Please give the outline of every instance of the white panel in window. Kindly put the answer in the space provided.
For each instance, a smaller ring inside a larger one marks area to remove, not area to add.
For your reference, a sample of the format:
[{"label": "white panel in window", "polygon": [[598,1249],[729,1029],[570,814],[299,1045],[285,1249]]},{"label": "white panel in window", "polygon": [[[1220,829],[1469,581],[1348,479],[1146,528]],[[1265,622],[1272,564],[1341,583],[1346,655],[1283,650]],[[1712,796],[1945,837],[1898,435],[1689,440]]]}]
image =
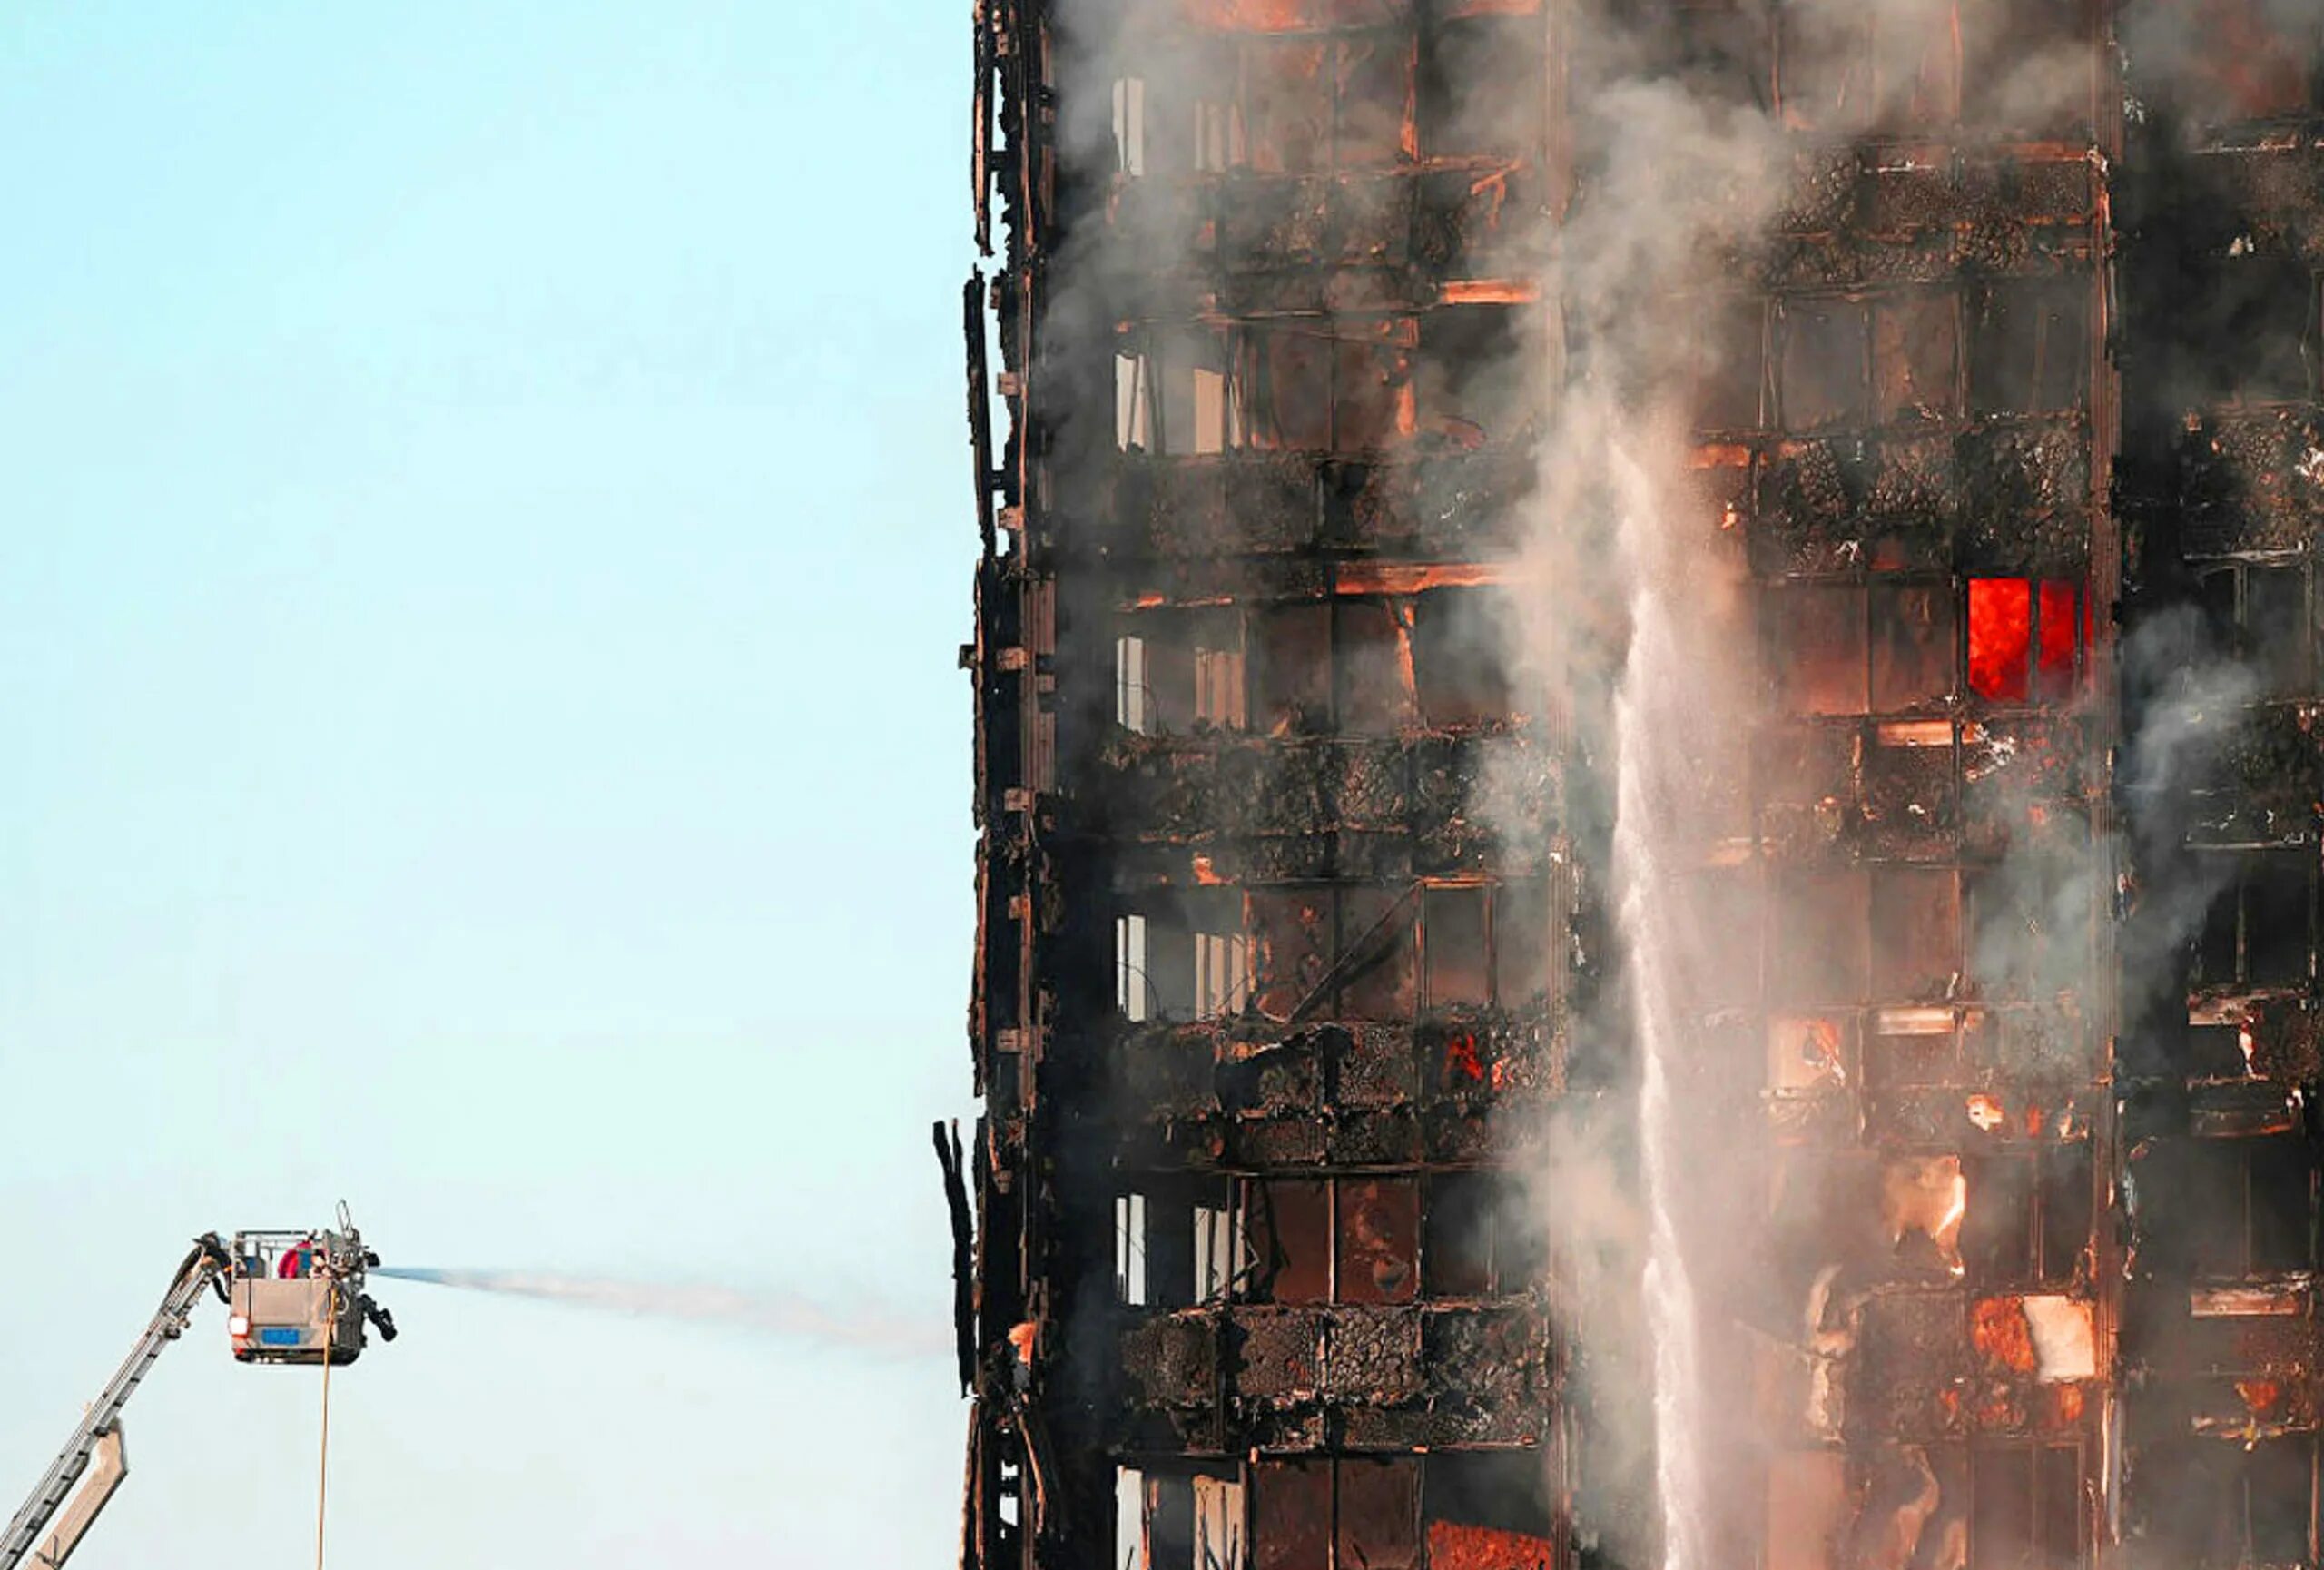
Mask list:
[{"label": "white panel in window", "polygon": [[1225,173],[1228,168],[1232,153],[1231,133],[1231,105],[1223,101],[1197,100],[1195,106],[1195,166],[1199,173]]},{"label": "white panel in window", "polygon": [[1248,989],[1248,943],[1245,934],[1200,933],[1194,935],[1196,1017],[1207,1020],[1233,1012],[1240,1008]]},{"label": "white panel in window", "polygon": [[1244,1490],[1240,1479],[1197,1476],[1193,1480],[1195,1532],[1194,1570],[1245,1570],[1246,1561],[1244,1540]]},{"label": "white panel in window", "polygon": [[1113,1556],[1117,1570],[1146,1570],[1145,1497],[1146,1494],[1144,1473],[1136,1468],[1118,1467],[1116,1491],[1117,1540]]},{"label": "white panel in window", "polygon": [[1153,449],[1149,392],[1149,361],[1144,354],[1116,354],[1116,421],[1118,448],[1123,450]]},{"label": "white panel in window", "polygon": [[1231,1204],[1218,1206],[1196,1205],[1194,1209],[1195,1276],[1197,1301],[1213,1301],[1226,1296],[1246,1270],[1246,1247],[1240,1214]]},{"label": "white panel in window", "polygon": [[1145,915],[1133,913],[1116,918],[1117,950],[1118,1006],[1131,1022],[1144,1022],[1148,1019],[1151,995],[1147,961],[1147,929]]},{"label": "white panel in window", "polygon": [[1113,84],[1113,128],[1120,173],[1141,177],[1146,172],[1145,129],[1145,82],[1138,78],[1120,78]]},{"label": "white panel in window", "polygon": [[1123,636],[1117,638],[1117,722],[1125,728],[1139,735],[1151,734],[1150,689],[1147,665],[1147,647],[1144,638],[1135,636]]},{"label": "white panel in window", "polygon": [[1117,1239],[1117,1285],[1118,1300],[1131,1306],[1145,1306],[1147,1301],[1147,1202],[1145,1194],[1133,1192],[1117,1196],[1116,1210]]},{"label": "white panel in window", "polygon": [[1225,729],[1242,729],[1246,726],[1246,667],[1244,652],[1239,648],[1208,648],[1197,647],[1194,657],[1196,689],[1195,714],[1196,720]]}]

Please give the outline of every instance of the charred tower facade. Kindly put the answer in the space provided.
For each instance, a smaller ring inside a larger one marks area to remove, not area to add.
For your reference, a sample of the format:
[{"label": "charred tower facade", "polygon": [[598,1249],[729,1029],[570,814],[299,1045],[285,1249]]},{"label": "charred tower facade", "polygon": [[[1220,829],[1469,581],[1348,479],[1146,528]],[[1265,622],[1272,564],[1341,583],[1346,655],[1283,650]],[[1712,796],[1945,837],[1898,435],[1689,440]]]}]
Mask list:
[{"label": "charred tower facade", "polygon": [[[2324,268],[2324,20],[2307,0],[977,0],[974,202],[981,269],[964,296],[981,555],[975,641],[979,924],[970,1029],[983,1114],[954,1171],[962,1386],[973,1395],[960,1557],[972,1570],[1507,1570],[1589,1564],[1811,1570],[2316,1565],[2316,890],[2324,771],[2311,545],[2324,524],[2319,274]],[[1649,694],[1655,621],[1693,576],[1717,649]],[[1700,804],[1640,854],[1637,779],[1693,768]]]}]

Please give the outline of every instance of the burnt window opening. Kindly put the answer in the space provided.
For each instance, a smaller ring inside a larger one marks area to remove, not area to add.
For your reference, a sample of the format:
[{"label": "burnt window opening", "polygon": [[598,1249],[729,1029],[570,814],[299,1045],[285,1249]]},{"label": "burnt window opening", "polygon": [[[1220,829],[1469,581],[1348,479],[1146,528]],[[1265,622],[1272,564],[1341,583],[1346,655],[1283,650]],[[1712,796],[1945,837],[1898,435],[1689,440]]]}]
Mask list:
[{"label": "burnt window opening", "polygon": [[1964,968],[1959,873],[1950,868],[1881,865],[1871,870],[1872,997],[1887,1003],[1937,1003],[1957,994]]},{"label": "burnt window opening", "polygon": [[1424,963],[1423,1006],[1432,1009],[1490,1005],[1492,996],[1488,888],[1482,885],[1432,887],[1423,892],[1422,928]]},{"label": "burnt window opening", "polygon": [[1273,1019],[1287,1020],[1299,1011],[1329,1002],[1338,955],[1338,891],[1329,887],[1253,890],[1246,903],[1248,929],[1254,943],[1255,1001],[1260,1012]]},{"label": "burnt window opening", "polygon": [[1175,1308],[1225,1300],[1240,1289],[1251,1275],[1251,1256],[1245,1240],[1242,1213],[1229,1179],[1175,1175],[1147,1178],[1116,1194],[1116,1299],[1126,1306]]},{"label": "burnt window opening", "polygon": [[2133,67],[2157,60],[2169,62],[2169,70],[2142,91],[2160,90],[2178,102],[2173,105],[2201,123],[2270,120],[2303,114],[2318,104],[2319,62],[2324,62],[2324,23],[2300,0],[2164,0],[2141,8],[2125,40]]},{"label": "burnt window opening", "polygon": [[2143,1469],[2152,1475],[2152,1507],[2158,1518],[2149,1524],[2149,1536],[2166,1536],[2196,1570],[2241,1570],[2248,1566],[2304,1566],[2316,1563],[2318,1442],[2312,1436],[2253,1440],[2186,1440],[2150,1457]]},{"label": "burnt window opening", "polygon": [[1868,590],[1871,705],[1876,713],[1897,713],[1946,702],[1955,691],[1955,668],[1957,622],[1955,597],[1948,585],[1875,583]]},{"label": "burnt window opening", "polygon": [[1489,913],[1494,1006],[1507,1011],[1538,1006],[1547,1001],[1551,974],[1551,946],[1565,935],[1551,932],[1549,884],[1545,878],[1511,880],[1492,885]]},{"label": "burnt window opening", "polygon": [[2249,1026],[2233,1023],[2190,1024],[2185,1033],[2182,1051],[2176,1055],[2189,1083],[2213,1083],[2251,1079],[2259,1072],[2253,1060],[2255,1042]]},{"label": "burnt window opening", "polygon": [[1875,1093],[1955,1084],[1962,1079],[1964,1066],[1963,1029],[1951,1008],[1881,1009],[1872,1017],[1865,1055],[1865,1084]]},{"label": "burnt window opening", "polygon": [[1872,319],[1874,417],[1882,425],[1940,422],[1955,419],[1961,410],[1961,314],[1959,296],[1951,292],[1925,292],[1886,297],[1874,302]]},{"label": "burnt window opening", "polygon": [[1176,457],[1216,455],[1245,445],[1246,416],[1241,357],[1235,341],[1225,331],[1205,328],[1153,329],[1127,337],[1118,345],[1115,360],[1115,426],[1118,449]]},{"label": "burnt window opening", "polygon": [[1433,1451],[1426,1459],[1421,1500],[1429,1565],[1457,1570],[1554,1565],[1563,1562],[1558,1543],[1556,1507],[1551,1493],[1555,1457],[1542,1450]]},{"label": "burnt window opening", "polygon": [[1546,9],[1536,14],[1444,18],[1426,32],[1420,52],[1416,111],[1420,153],[1429,158],[1483,157],[1514,159],[1530,155],[1541,140],[1546,126],[1544,93],[1549,75]]},{"label": "burnt window opening", "polygon": [[1182,736],[1215,730],[1241,731],[1247,726],[1247,676],[1243,616],[1237,610],[1208,607],[1187,610],[1143,611],[1124,618],[1116,643],[1116,723],[1141,736]]},{"label": "burnt window opening", "polygon": [[1321,602],[1265,607],[1255,612],[1250,624],[1254,727],[1266,734],[1323,734],[1333,730],[1333,607]]},{"label": "burnt window opening", "polygon": [[1425,591],[1411,599],[1413,675],[1422,722],[1433,729],[1490,724],[1512,718],[1519,711],[1509,670],[1511,650],[1518,642],[1514,607],[1509,596],[1499,589],[1452,588]]},{"label": "burnt window opening", "polygon": [[1811,1010],[1819,1004],[1859,1002],[1865,996],[1869,977],[1869,879],[1863,869],[1799,875],[1787,878],[1777,890],[1771,923],[1772,973],[1779,1003]]},{"label": "burnt window opening", "polygon": [[1767,306],[1760,299],[1708,301],[1699,307],[1699,330],[1689,335],[1685,349],[1689,360],[1687,374],[1695,428],[1705,432],[1749,430],[1762,426],[1767,398]]},{"label": "burnt window opening", "polygon": [[2207,988],[2263,988],[2303,985],[2312,975],[2314,884],[2313,852],[2214,853],[2202,858],[2215,866],[2220,890],[2209,906],[2194,947],[2193,985]]},{"label": "burnt window opening", "polygon": [[1323,1304],[1332,1299],[1332,1206],[1330,1180],[1305,1179],[1246,1180],[1242,1185],[1243,1230],[1250,1255],[1251,1294],[1256,1300],[1285,1305]]},{"label": "burnt window opening", "polygon": [[1777,1004],[1806,1017],[1818,1017],[1830,1006],[1875,1002],[1887,1005],[1941,1005],[1959,992],[1962,956],[1962,911],[1958,872],[1949,868],[1881,864],[1834,871],[1795,874],[1778,884],[1771,913],[1770,971]]},{"label": "burnt window opening", "polygon": [[1474,304],[1439,309],[1419,318],[1417,345],[1411,370],[1416,433],[1424,440],[1452,449],[1473,450],[1495,440],[1509,440],[1537,413],[1532,390],[1537,379],[1539,325],[1535,312],[1524,306]]},{"label": "burnt window opening", "polygon": [[1777,14],[1777,98],[1784,122],[1795,129],[1830,133],[1866,130],[1884,123],[1892,128],[1940,126],[1957,117],[1961,93],[1960,17],[1955,0],[1930,0],[1869,12],[1787,0]]},{"label": "burnt window opening", "polygon": [[1990,999],[2051,1000],[2085,986],[2092,925],[2097,914],[2089,868],[2071,849],[2053,853],[2035,848],[1969,875],[1968,902],[1971,945],[1969,970],[1978,995]]},{"label": "burnt window opening", "polygon": [[1240,1469],[1230,1465],[1164,1461],[1116,1468],[1114,1570],[1246,1570],[1247,1564],[1247,1514]]},{"label": "burnt window opening", "polygon": [[1877,103],[1896,124],[1917,127],[1946,125],[1958,116],[1962,90],[1962,7],[1953,0],[1924,0],[1917,5],[1883,7],[1873,15],[1873,74]]},{"label": "burnt window opening", "polygon": [[1332,1462],[1326,1459],[1256,1461],[1251,1469],[1253,1570],[1328,1570],[1332,1550]]},{"label": "burnt window opening", "polygon": [[1250,168],[1265,173],[1310,173],[1329,171],[1333,159],[1333,53],[1330,42],[1309,38],[1269,38],[1250,42],[1241,48],[1241,115],[1245,134],[1245,154]]},{"label": "burnt window opening", "polygon": [[1768,590],[1762,598],[1774,665],[1781,684],[1781,703],[1789,713],[1815,715],[1863,715],[1869,705],[1866,588],[1856,585],[1793,585]]},{"label": "burnt window opening", "polygon": [[1409,1022],[1424,1012],[1532,1007],[1546,996],[1551,940],[1547,881],[1540,878],[1491,884],[1432,884],[1382,887],[1352,884],[1251,891],[1246,902],[1252,970],[1249,992],[1257,1009],[1268,1017]]},{"label": "burnt window opening", "polygon": [[2315,647],[2308,568],[2302,565],[2234,563],[2210,569],[2201,577],[2198,594],[2219,641],[2251,669],[2262,698],[2286,698],[2306,695],[2313,689]]},{"label": "burnt window opening", "polygon": [[2072,696],[2080,680],[2087,612],[2082,585],[2065,580],[1981,578],[1969,579],[1967,600],[1967,682],[1972,692],[1995,705],[2053,701]]},{"label": "burnt window opening", "polygon": [[2305,400],[2315,393],[2318,345],[2318,286],[2316,276],[2295,256],[2238,256],[2221,262],[2192,300],[2188,340],[2203,347],[2202,370],[2214,382],[2200,391],[2233,403],[2269,404]]},{"label": "burnt window opening", "polygon": [[1236,1181],[1236,1220],[1230,1229],[1208,1206],[1214,1196],[1206,1190],[1194,1214],[1191,1253],[1184,1240],[1173,1241],[1181,1261],[1192,1261],[1194,1302],[1225,1298],[1280,1305],[1401,1304],[1422,1299],[1524,1294],[1547,1278],[1546,1243],[1513,1183],[1486,1173],[1433,1173],[1426,1175],[1349,1175],[1315,1179],[1246,1179]]},{"label": "burnt window opening", "polygon": [[1857,129],[1868,123],[1873,97],[1870,19],[1844,8],[1820,7],[1794,0],[1780,9],[1776,31],[1777,108],[1786,125],[1797,130],[1836,132]]},{"label": "burnt window opening", "polygon": [[1415,1570],[1420,1562],[1421,1457],[1407,1456],[1303,1460],[1259,1460],[1252,1466],[1251,1570]]},{"label": "burnt window opening", "polygon": [[1242,1012],[1254,1000],[1253,942],[1242,892],[1224,886],[1155,892],[1144,897],[1142,909],[1118,914],[1116,923],[1117,1008],[1130,1024],[1221,1018]]},{"label": "burnt window opening", "polygon": [[1241,46],[1239,107],[1226,135],[1226,165],[1276,174],[1307,174],[1383,166],[1410,159],[1417,152],[1415,123],[1415,40],[1406,29],[1350,31],[1333,38],[1279,36],[1253,39]]},{"label": "burnt window opening", "polygon": [[1766,1091],[1780,1099],[1811,1098],[1845,1088],[1853,1082],[1853,1016],[1846,1012],[1814,1014],[1776,1014],[1768,1018]]},{"label": "burnt window opening", "polygon": [[1977,292],[1969,338],[1969,363],[1973,409],[1977,415],[2065,413],[2081,410],[2086,401],[2091,351],[2089,333],[2090,283],[2078,280],[1996,281]]},{"label": "burnt window opening", "polygon": [[[1333,601],[1266,607],[1253,613],[1250,627],[1254,676],[1249,709],[1256,713],[1256,728],[1268,735],[1396,735],[1418,726],[1450,727],[1493,723],[1512,718],[1514,705],[1507,668],[1509,601],[1498,589],[1462,588],[1429,590],[1413,597],[1385,598],[1343,597]],[[1221,691],[1207,698],[1214,714],[1228,715],[1238,729],[1247,716]],[[1233,660],[1215,659],[1211,668],[1218,682],[1240,678],[1242,650],[1236,648]],[[1196,669],[1198,695],[1213,690]]]},{"label": "burnt window opening", "polygon": [[1342,1178],[1334,1180],[1335,1245],[1334,1253],[1334,1300],[1344,1303],[1402,1303],[1415,1300],[1420,1287],[1420,1184],[1413,1178]]},{"label": "burnt window opening", "polygon": [[1545,996],[1549,959],[1546,881],[1536,879],[1500,884],[1432,884],[1423,887],[1419,903],[1420,1007],[1426,1013],[1526,1007]]},{"label": "burnt window opening", "polygon": [[1417,919],[1424,903],[1414,889],[1350,886],[1339,891],[1336,953],[1341,977],[1333,1003],[1337,1017],[1373,1021],[1403,1021],[1413,1017],[1419,992]]},{"label": "burnt window opening", "polygon": [[1450,1171],[1429,1174],[1421,1246],[1422,1295],[1433,1299],[1523,1295],[1542,1283],[1548,1277],[1547,1242],[1521,1183],[1488,1171]]},{"label": "burnt window opening", "polygon": [[2081,1565],[2085,1558],[2087,1523],[2080,1449],[2070,1445],[1979,1446],[1970,1452],[1970,1570],[2036,1570],[2040,1567]]},{"label": "burnt window opening", "polygon": [[1732,0],[1679,0],[1669,17],[1669,26],[1647,43],[1660,49],[1662,68],[1683,85],[1691,99],[1765,111],[1774,106],[1773,35],[1762,11],[1736,5]]},{"label": "burnt window opening", "polygon": [[1868,408],[1868,316],[1865,304],[1846,299],[1778,299],[1775,308],[1777,394],[1782,430],[1805,433],[1866,425]]},{"label": "burnt window opening", "polygon": [[2305,1139],[2296,1133],[2256,1138],[2194,1140],[2185,1150],[2185,1187],[2175,1198],[2191,1247],[2193,1272],[2198,1280],[2234,1281],[2308,1270],[2315,1263],[2316,1158]]},{"label": "burnt window opening", "polygon": [[1955,591],[1945,584],[1879,581],[1870,584],[1795,584],[1769,589],[1762,597],[1763,614],[1784,707],[1793,714],[1838,716],[1905,713],[1946,704],[1956,690],[1957,611]]},{"label": "burnt window opening", "polygon": [[1838,1451],[1780,1451],[1768,1458],[1765,1570],[1835,1570],[1831,1546],[1846,1530],[1850,1512],[1846,1456]]},{"label": "burnt window opening", "polygon": [[1878,1163],[1877,1177],[1881,1224],[1896,1262],[1908,1270],[1950,1276],[1962,1274],[1960,1239],[1965,1215],[1966,1184],[1959,1157],[1952,1154],[1905,1154],[1888,1157]]},{"label": "burnt window opening", "polygon": [[[2093,75],[2100,55],[2093,42],[2088,11],[2082,0],[2014,0],[2008,7],[1965,6],[1962,16],[1965,115],[1994,130],[2017,130],[2048,138],[2066,139],[2089,125]],[[2037,60],[2048,68],[2037,74],[2026,67]],[[2036,91],[2025,91],[2028,79],[2041,83]],[[2077,91],[2059,91],[2063,83],[2073,83]]]},{"label": "burnt window opening", "polygon": [[1963,1159],[1967,1206],[1961,1234],[1961,1249],[1970,1286],[1980,1289],[2068,1287],[2075,1279],[2091,1239],[2094,1205],[2090,1147],[2078,1143],[1966,1156]]},{"label": "burnt window opening", "polygon": [[1281,1305],[1413,1302],[1419,1293],[1421,1212],[1419,1179],[1405,1177],[1243,1180],[1241,1236],[1246,1239],[1247,1297]]},{"label": "burnt window opening", "polygon": [[1418,153],[1414,100],[1416,41],[1410,33],[1400,30],[1349,34],[1337,40],[1334,54],[1334,163],[1339,169],[1380,167],[1408,160]]},{"label": "burnt window opening", "polygon": [[1412,363],[1419,326],[1413,318],[1364,323],[1344,319],[1333,327],[1278,326],[1254,332],[1253,366],[1246,429],[1252,445],[1276,449],[1367,454],[1393,446],[1413,434],[1416,423]]},{"label": "burnt window opening", "polygon": [[1332,603],[1332,644],[1334,729],[1343,735],[1393,735],[1411,726],[1415,719],[1411,611],[1404,602],[1342,598]]},{"label": "burnt window opening", "polygon": [[1188,92],[1140,76],[1121,76],[1112,83],[1112,127],[1117,173],[1133,179],[1221,173],[1241,161],[1240,117],[1232,94],[1235,64],[1231,57],[1218,57],[1182,67],[1176,74],[1177,83],[1204,84]]}]

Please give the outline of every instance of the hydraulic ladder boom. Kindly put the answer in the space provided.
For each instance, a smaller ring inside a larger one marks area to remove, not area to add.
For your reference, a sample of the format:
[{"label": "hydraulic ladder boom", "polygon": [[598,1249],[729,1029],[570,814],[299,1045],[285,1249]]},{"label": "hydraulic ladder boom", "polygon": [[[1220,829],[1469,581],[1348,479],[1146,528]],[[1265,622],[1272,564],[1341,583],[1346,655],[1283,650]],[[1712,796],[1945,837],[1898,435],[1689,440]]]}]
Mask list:
[{"label": "hydraulic ladder boom", "polygon": [[[165,1347],[184,1333],[198,1298],[229,1271],[231,1261],[225,1246],[213,1232],[197,1239],[162,1303],[128,1356],[83,1419],[67,1444],[0,1538],[0,1570],[16,1570],[26,1565],[46,1570],[62,1565],[104,1501],[102,1496],[75,1508],[54,1539],[34,1554],[36,1545],[88,1468],[101,1444],[116,1434],[123,1410]],[[108,1494],[120,1478],[118,1466],[104,1468],[91,1486]]]}]

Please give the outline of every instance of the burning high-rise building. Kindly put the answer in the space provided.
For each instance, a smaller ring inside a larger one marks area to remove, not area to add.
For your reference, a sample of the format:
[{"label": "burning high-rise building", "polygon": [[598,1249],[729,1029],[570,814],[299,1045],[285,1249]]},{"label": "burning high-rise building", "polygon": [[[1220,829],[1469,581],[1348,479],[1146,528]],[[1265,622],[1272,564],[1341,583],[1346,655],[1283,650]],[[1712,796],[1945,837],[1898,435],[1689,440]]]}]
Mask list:
[{"label": "burning high-rise building", "polygon": [[965,300],[982,558],[975,643],[980,920],[970,1027],[984,1115],[966,1152],[945,1143],[961,1250],[960,1378],[974,1395],[961,1553],[969,1570],[1492,1570],[1580,1565],[1806,1570],[2313,1565],[2317,1560],[2315,891],[2324,781],[2309,548],[2324,528],[2318,271],[2324,266],[2324,5],[2275,0],[978,0],[973,184],[978,240],[1000,259]]}]

